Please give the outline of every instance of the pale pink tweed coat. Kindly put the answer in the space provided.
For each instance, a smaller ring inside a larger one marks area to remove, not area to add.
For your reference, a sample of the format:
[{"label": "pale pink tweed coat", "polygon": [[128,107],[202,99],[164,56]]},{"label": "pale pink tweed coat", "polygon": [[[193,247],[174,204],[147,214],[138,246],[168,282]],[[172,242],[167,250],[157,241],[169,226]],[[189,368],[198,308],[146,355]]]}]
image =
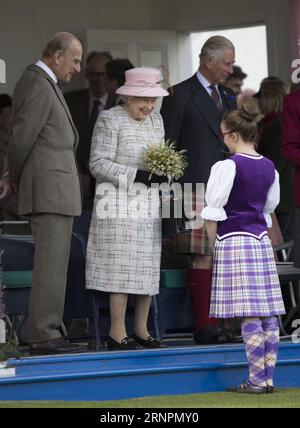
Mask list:
[{"label": "pale pink tweed coat", "polygon": [[[142,162],[142,157],[145,150],[149,145],[161,143],[165,135],[161,116],[156,113],[151,114],[143,123],[131,118],[121,105],[101,113],[95,127],[92,142],[90,161],[90,169],[97,182],[97,190],[88,241],[86,265],[86,288],[100,291],[147,295],[156,295],[159,291],[161,244],[161,231],[160,204],[158,191],[150,193],[146,187],[139,199],[139,218],[126,218],[126,213],[136,217],[136,193],[132,193],[132,186],[134,182],[137,169],[145,169]],[[105,207],[115,218],[99,218],[99,213],[103,216],[103,211]],[[104,182],[108,192],[104,192],[102,186]],[[118,214],[121,207],[123,219]],[[118,185],[121,178],[121,186]]]}]

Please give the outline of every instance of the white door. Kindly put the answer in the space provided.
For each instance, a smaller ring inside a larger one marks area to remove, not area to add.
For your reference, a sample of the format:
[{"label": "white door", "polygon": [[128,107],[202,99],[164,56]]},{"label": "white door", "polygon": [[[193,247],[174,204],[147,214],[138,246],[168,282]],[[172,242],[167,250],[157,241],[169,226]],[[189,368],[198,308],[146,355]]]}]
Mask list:
[{"label": "white door", "polygon": [[192,66],[192,59],[190,38],[189,34],[178,33],[169,31],[143,31],[87,30],[86,35],[86,53],[93,50],[102,51],[110,51],[114,58],[127,58],[136,66],[143,66],[159,68],[161,69],[165,82],[164,87],[167,87],[187,78],[193,73]]}]

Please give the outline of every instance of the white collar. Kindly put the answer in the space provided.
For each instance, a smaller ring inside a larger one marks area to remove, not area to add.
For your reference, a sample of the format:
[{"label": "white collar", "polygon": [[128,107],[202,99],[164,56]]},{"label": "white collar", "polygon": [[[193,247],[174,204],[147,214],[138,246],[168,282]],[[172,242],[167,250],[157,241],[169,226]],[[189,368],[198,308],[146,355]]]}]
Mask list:
[{"label": "white collar", "polygon": [[58,80],[56,76],[52,70],[41,60],[38,60],[35,65],[43,69],[52,79],[56,83],[58,83]]},{"label": "white collar", "polygon": [[[196,74],[199,81],[204,87],[207,90],[211,91],[211,88],[212,84],[206,79],[202,73],[198,70]],[[215,86],[218,91],[218,85],[212,85]]]}]

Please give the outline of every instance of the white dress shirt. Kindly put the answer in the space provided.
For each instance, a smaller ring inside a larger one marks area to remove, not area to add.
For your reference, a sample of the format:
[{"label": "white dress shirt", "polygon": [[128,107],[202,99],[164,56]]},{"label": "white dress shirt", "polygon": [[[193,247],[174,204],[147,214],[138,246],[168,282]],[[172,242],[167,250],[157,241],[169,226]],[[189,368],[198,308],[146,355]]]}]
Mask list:
[{"label": "white dress shirt", "polygon": [[97,100],[99,101],[98,112],[99,114],[104,110],[107,103],[108,95],[107,93],[102,96],[101,98],[97,98],[92,95],[90,91],[89,102],[89,116],[90,116],[94,107],[95,100]]},{"label": "white dress shirt", "polygon": [[52,79],[56,84],[58,83],[58,79],[57,78],[53,72],[43,61],[39,60],[40,61],[37,61],[35,65],[43,69]]}]

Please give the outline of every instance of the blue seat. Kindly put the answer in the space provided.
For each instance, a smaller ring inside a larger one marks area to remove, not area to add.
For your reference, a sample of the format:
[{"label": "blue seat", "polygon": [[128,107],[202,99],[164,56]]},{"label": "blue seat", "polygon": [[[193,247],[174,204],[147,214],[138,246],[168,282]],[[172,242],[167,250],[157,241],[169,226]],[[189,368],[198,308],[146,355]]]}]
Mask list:
[{"label": "blue seat", "polygon": [[155,316],[160,339],[166,335],[170,336],[174,335],[190,333],[194,332],[195,321],[192,307],[187,287],[187,269],[165,269],[161,271],[160,290],[159,294],[155,298],[156,312]]},{"label": "blue seat", "polygon": [[[0,236],[0,247],[2,251],[2,282],[4,289],[3,301],[5,306],[5,313],[7,317],[9,335],[10,339],[13,335],[17,336],[22,328],[28,314],[28,309],[32,279],[32,275],[34,252],[34,243],[13,237],[11,238]],[[18,316],[23,316],[21,321]]]},{"label": "blue seat", "polygon": [[[68,268],[66,293],[64,313],[64,320],[83,318],[89,319],[89,345],[91,349],[98,350],[102,347],[103,338],[108,335],[109,323],[109,294],[107,293],[85,289],[85,268],[86,250],[90,223],[91,219],[91,213],[84,211],[81,216],[74,219],[74,222]],[[22,315],[28,315],[28,311],[33,268],[34,252],[34,243],[9,237],[1,238],[0,248],[3,248],[3,268],[6,285],[4,301],[6,308],[6,312],[8,316]],[[150,319],[150,325],[153,325],[152,331],[159,335],[157,323],[157,308],[156,301],[154,299]],[[132,329],[133,298],[129,297],[128,312],[126,319],[129,333]]]},{"label": "blue seat", "polygon": [[0,237],[0,247],[3,251],[2,256],[2,265],[3,273],[2,278],[4,289],[4,302],[7,316],[27,315],[32,277],[33,262],[34,254],[34,244],[23,240],[6,238]]}]

